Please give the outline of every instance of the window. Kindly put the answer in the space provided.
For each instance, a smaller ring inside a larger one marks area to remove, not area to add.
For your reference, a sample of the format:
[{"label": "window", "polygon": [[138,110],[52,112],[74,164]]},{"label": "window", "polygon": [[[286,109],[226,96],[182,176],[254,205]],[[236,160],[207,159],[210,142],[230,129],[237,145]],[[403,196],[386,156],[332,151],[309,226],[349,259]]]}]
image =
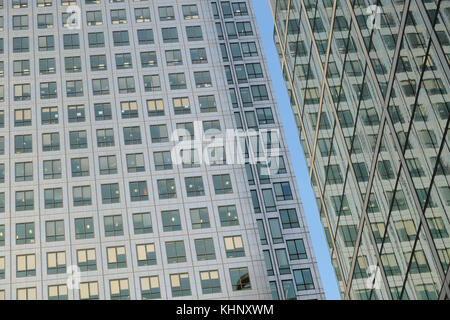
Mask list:
[{"label": "window", "polygon": [[66,254],[63,250],[62,252],[51,252],[47,253],[47,274],[55,274],[66,273]]},{"label": "window", "polygon": [[161,7],[158,7],[159,17],[160,17],[160,21],[167,21],[174,20],[175,18],[174,8],[171,6],[165,6]]},{"label": "window", "polygon": [[[102,14],[100,10],[96,10],[98,11],[87,11],[86,14],[86,22],[88,26],[92,26],[101,25],[103,24],[102,19]],[[113,16],[112,9],[111,14],[111,19],[113,19]]]},{"label": "window", "polygon": [[305,269],[295,270],[294,271],[294,275],[296,286],[298,291],[309,290],[311,290],[315,288],[310,269],[306,268]]},{"label": "window", "polygon": [[17,135],[19,136],[15,136],[15,152],[16,154],[27,153],[31,153],[32,151],[32,135]]},{"label": "window", "polygon": [[210,95],[206,96],[199,96],[198,101],[199,99],[200,110],[202,113],[209,112],[213,112],[217,111],[217,107],[215,98],[213,95]]},{"label": "window", "polygon": [[97,137],[97,145],[99,148],[104,147],[111,147],[115,145],[114,138],[114,134],[113,129],[107,128],[103,129],[97,129],[96,133]]},{"label": "window", "polygon": [[342,195],[340,196],[332,196],[331,199],[333,203],[335,212],[337,216],[351,215],[351,212],[348,201],[346,195]]},{"label": "window", "polygon": [[34,244],[35,242],[35,228],[34,223],[17,223],[16,226],[16,245],[27,244]]},{"label": "window", "polygon": [[89,175],[89,159],[87,158],[72,158],[71,161],[71,165],[72,177],[90,176]]},{"label": "window", "polygon": [[108,95],[109,93],[109,83],[108,79],[104,78],[105,79],[94,79],[92,80],[93,94],[94,96],[99,95]]},{"label": "window", "polygon": [[130,182],[129,184],[131,201],[144,201],[148,200],[148,195],[147,182],[145,181],[139,181],[137,182]]},{"label": "window", "polygon": [[279,272],[280,275],[289,274],[291,273],[290,269],[289,262],[286,252],[287,251],[283,248],[284,249],[276,249],[275,251],[275,255],[277,260]]},{"label": "window", "polygon": [[62,208],[63,206],[63,199],[62,188],[54,188],[52,189],[45,189],[44,192],[44,198],[45,208],[47,209],[58,208]]},{"label": "window", "polygon": [[61,160],[44,160],[43,163],[43,173],[44,179],[60,179],[62,175],[61,166]]},{"label": "window", "polygon": [[201,196],[205,195],[202,177],[186,177],[185,180],[186,189],[188,198],[189,197]]},{"label": "window", "polygon": [[137,23],[151,22],[150,13],[150,9],[145,7],[141,8],[134,8],[136,24]]},{"label": "window", "polygon": [[144,68],[154,67],[158,66],[157,58],[156,53],[155,51],[145,51],[147,52],[142,52],[140,53],[141,63],[141,67]]},{"label": "window", "polygon": [[142,144],[142,140],[140,131],[140,127],[124,127],[123,130],[125,146],[126,145]]},{"label": "window", "polygon": [[173,179],[162,179],[157,181],[158,191],[159,195],[159,199],[164,199],[177,198],[176,193],[175,180]]},{"label": "window", "polygon": [[164,114],[164,103],[162,99],[154,99],[150,100],[147,100],[147,109],[148,115],[149,117],[158,116],[163,116]]},{"label": "window", "polygon": [[198,239],[194,240],[197,257],[198,262],[199,261],[210,260],[215,260],[216,258],[213,239],[212,238],[209,238],[205,239]]},{"label": "window", "polygon": [[111,120],[112,118],[112,112],[110,103],[97,103],[95,104],[94,105],[95,113],[95,117],[96,121]]},{"label": "window", "polygon": [[204,64],[208,63],[208,61],[206,51],[204,48],[199,48],[197,49],[190,49],[191,60],[192,64]]},{"label": "window", "polygon": [[27,181],[32,181],[33,179],[33,163],[31,162],[20,162],[15,164],[15,180],[16,182]]},{"label": "window", "polygon": [[77,264],[80,269],[81,272],[88,271],[93,271],[97,270],[96,255],[96,250],[94,249],[79,249],[81,250],[77,250]]},{"label": "window", "polygon": [[80,47],[80,45],[79,34],[65,34],[64,33],[63,38],[64,49],[67,50],[79,49]]},{"label": "window", "polygon": [[177,49],[173,49],[175,50],[167,50],[165,51],[166,61],[167,66],[172,66],[183,65],[183,60],[181,52],[181,50]]},{"label": "window", "polygon": [[85,120],[85,106],[83,105],[69,105],[68,108],[68,117],[69,123],[82,122],[86,121]]},{"label": "window", "polygon": [[177,28],[175,27],[172,27],[168,28],[162,28],[162,32],[163,42],[166,43],[176,43],[179,41],[178,38]]},{"label": "window", "polygon": [[187,26],[186,28],[186,32],[188,41],[202,41],[203,39],[202,31],[200,26]]},{"label": "window", "polygon": [[144,155],[141,153],[138,153],[134,154],[128,154],[126,155],[127,167],[129,173],[141,172],[145,172],[145,168]]},{"label": "window", "polygon": [[282,285],[283,291],[285,295],[285,299],[288,300],[297,300],[296,291],[292,280],[282,280]]},{"label": "window", "polygon": [[94,33],[88,33],[88,38],[89,48],[99,48],[104,47],[105,43],[104,36],[103,32],[96,32]]},{"label": "window", "polygon": [[67,285],[49,285],[48,288],[48,299],[51,300],[68,300],[68,292]]},{"label": "window", "polygon": [[225,246],[226,254],[227,258],[241,257],[245,256],[244,245],[243,247],[242,237],[240,236],[231,236],[229,237],[224,237]]},{"label": "window", "polygon": [[112,9],[110,12],[111,19],[111,23],[114,24],[125,24],[127,23],[126,10],[124,9]]},{"label": "window", "polygon": [[154,42],[154,37],[153,30],[151,29],[140,29],[142,30],[137,30],[138,42],[140,45],[144,45],[153,44]]},{"label": "window", "polygon": [[64,220],[56,220],[54,221],[47,221],[45,231],[46,229],[46,242],[64,241],[65,239],[65,235]]},{"label": "window", "polygon": [[135,213],[137,214],[133,214],[133,219],[134,233],[137,234],[144,234],[151,233],[153,232],[152,225],[151,217],[150,213]]},{"label": "window", "polygon": [[66,83],[66,93],[67,97],[79,97],[83,96],[83,87],[82,80],[68,80]]},{"label": "window", "polygon": [[87,131],[72,131],[69,133],[70,147],[72,149],[83,149],[87,148]]},{"label": "window", "polygon": [[53,51],[55,47],[54,41],[54,37],[53,35],[50,35],[46,36],[40,36],[38,37],[38,41],[39,51]]},{"label": "window", "polygon": [[213,181],[216,195],[217,194],[226,194],[231,193],[233,192],[231,184],[230,175],[228,174],[224,174],[222,175],[213,175]]},{"label": "window", "polygon": [[190,210],[190,214],[192,226],[192,229],[198,229],[209,228],[210,226],[210,222],[207,208],[191,208]]},{"label": "window", "polygon": [[116,247],[110,247],[106,248],[107,253],[108,269],[112,269],[125,268],[127,267],[126,256],[125,247],[123,246],[118,246]]},{"label": "window", "polygon": [[151,137],[152,143],[156,143],[167,142],[169,141],[167,127],[166,125],[151,125],[150,127]]},{"label": "window", "polygon": [[35,254],[29,254],[27,255],[17,255],[16,258],[16,277],[24,277],[35,276],[36,274],[36,259]]},{"label": "window", "polygon": [[[272,189],[263,189],[262,192],[265,208],[267,212],[272,212],[276,211],[276,209],[275,198],[274,200]],[[255,200],[254,205],[256,202],[256,193],[254,197],[253,197]]]},{"label": "window", "polygon": [[261,63],[249,63],[251,64],[246,64],[246,67],[248,78],[251,79],[263,78],[263,74],[261,65],[259,64]]},{"label": "window", "polygon": [[90,61],[91,71],[98,71],[107,70],[107,65],[106,56],[104,55],[91,55],[90,57]]},{"label": "window", "polygon": [[37,17],[37,25],[38,29],[44,29],[53,28],[53,15],[50,13],[46,14],[38,14]]},{"label": "window", "polygon": [[106,216],[104,217],[104,221],[105,237],[118,236],[122,236],[123,234],[123,229],[122,216],[120,215],[115,215],[113,216]]},{"label": "window", "polygon": [[269,221],[269,227],[271,232],[272,238],[272,240],[274,244],[281,243],[283,242],[283,237],[280,225],[279,220],[278,218],[271,218],[267,221]]},{"label": "window", "polygon": [[355,225],[341,225],[339,228],[345,247],[353,247],[356,245],[357,229]]},{"label": "window", "polygon": [[159,280],[158,276],[146,276],[140,278],[141,292],[142,298],[145,299],[156,299],[161,298],[161,296]]},{"label": "window", "polygon": [[137,102],[135,101],[127,101],[125,102],[121,102],[121,111],[122,119],[125,119],[138,118],[138,109]]},{"label": "window", "polygon": [[89,299],[90,300],[94,300],[99,299],[98,283],[97,281],[94,281],[90,282],[86,282],[80,283],[80,298],[81,300],[85,300]]},{"label": "window", "polygon": [[257,47],[255,42],[242,42],[241,44],[243,56],[245,57],[249,57],[258,56],[258,52]]},{"label": "window", "polygon": [[25,76],[30,75],[30,61],[28,60],[17,60],[13,61],[13,75],[16,76]]},{"label": "window", "polygon": [[[31,99],[31,85],[29,84],[15,84],[14,87],[14,101],[26,101]],[[3,97],[5,96],[3,95],[2,95]]]},{"label": "window", "polygon": [[212,270],[214,271],[204,271],[200,272],[200,276],[202,291],[203,294],[221,293],[221,288],[219,276],[219,272],[216,270]]},{"label": "window", "polygon": [[113,38],[114,46],[128,46],[129,44],[129,38],[128,31],[124,30],[126,31],[113,31]]},{"label": "window", "polygon": [[18,288],[17,291],[17,300],[36,300],[37,294],[36,287],[30,287],[28,288]]},{"label": "window", "polygon": [[189,274],[187,273],[182,273],[178,274],[171,274],[170,277],[172,296],[175,297],[183,296],[187,296],[191,295],[191,291],[189,279]]},{"label": "window", "polygon": [[15,203],[16,211],[25,211],[34,210],[34,192],[32,191],[16,191],[15,198]]},{"label": "window", "polygon": [[186,89],[187,87],[185,75],[184,73],[172,73],[170,74],[169,75],[169,81],[170,89],[173,90]]},{"label": "window", "polygon": [[177,263],[186,262],[186,255],[185,251],[184,242],[182,241],[172,241],[170,242],[166,242],[165,246],[166,246],[167,263]]},{"label": "window", "polygon": [[247,267],[244,267],[240,268],[234,268],[230,269],[230,275],[232,286],[232,290],[234,291],[247,290],[251,289],[251,284],[248,269]]},{"label": "window", "polygon": [[110,290],[111,300],[129,300],[130,298],[129,284],[128,279],[122,279],[118,280],[110,280]]},{"label": "window", "polygon": [[219,206],[218,208],[221,225],[223,227],[230,226],[239,225],[239,222],[237,213],[235,205],[230,205],[226,206]]},{"label": "window", "polygon": [[290,260],[294,260],[307,259],[307,255],[303,239],[296,239],[294,240],[287,240],[286,242],[288,250]]},{"label": "window", "polygon": [[73,204],[75,207],[78,206],[85,206],[90,205],[92,204],[91,195],[91,187],[89,186],[76,186],[78,187],[73,187]]},{"label": "window", "polygon": [[281,182],[279,183],[275,183],[273,184],[276,197],[276,201],[292,200],[293,198],[289,182]]},{"label": "window", "polygon": [[16,37],[14,38],[13,39],[13,52],[16,53],[29,52],[29,38],[27,37]]},{"label": "window", "polygon": [[40,83],[40,98],[43,99],[53,99],[57,97],[57,91],[56,82],[47,82],[43,83]]},{"label": "window", "polygon": [[193,4],[189,5],[183,5],[182,7],[183,15],[185,20],[198,19],[199,19],[199,15],[198,8],[196,4]]},{"label": "window", "polygon": [[162,211],[161,214],[163,225],[163,231],[178,231],[182,229],[181,224],[180,215],[178,210],[172,210],[168,211]]},{"label": "window", "polygon": [[119,187],[118,183],[112,183],[110,184],[102,184],[101,186],[102,204],[107,204],[120,203],[120,194]]},{"label": "window", "polygon": [[138,263],[138,266],[142,266],[153,265],[157,264],[155,248],[155,246],[152,242],[151,244],[141,244],[136,246]]},{"label": "window", "polygon": [[124,69],[128,69],[132,68],[132,61],[131,54],[129,53],[120,53],[115,55],[116,67],[119,70]]},{"label": "window", "polygon": [[174,110],[175,115],[186,114],[190,114],[191,112],[190,102],[188,97],[184,97],[180,98],[173,98],[173,102]]},{"label": "window", "polygon": [[194,78],[196,86],[196,88],[207,88],[212,87],[212,82],[211,78],[210,73],[209,71],[197,71],[199,72],[194,72]]},{"label": "window", "polygon": [[[65,71],[66,73],[70,73],[81,72],[81,57],[66,57],[64,58],[65,64]],[[54,63],[54,59],[53,58],[52,66],[49,71],[52,73],[56,72],[55,71]],[[48,60],[50,59],[46,59],[44,60]]]},{"label": "window", "polygon": [[144,88],[145,92],[150,92],[161,91],[161,84],[159,75],[145,75],[143,76],[144,84]]},{"label": "window", "polygon": [[5,246],[5,225],[0,225],[0,245],[1,247]]}]

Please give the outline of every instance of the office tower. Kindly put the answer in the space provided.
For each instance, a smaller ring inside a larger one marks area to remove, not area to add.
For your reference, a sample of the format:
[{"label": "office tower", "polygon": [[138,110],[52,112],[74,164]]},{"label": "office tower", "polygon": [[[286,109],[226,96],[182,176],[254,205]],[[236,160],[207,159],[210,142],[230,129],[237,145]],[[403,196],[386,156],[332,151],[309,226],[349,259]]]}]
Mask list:
[{"label": "office tower", "polygon": [[346,299],[449,299],[449,275],[448,268],[450,260],[449,217],[450,196],[449,181],[449,60],[450,48],[449,35],[450,3],[446,1],[395,0],[391,1],[337,0],[312,1],[294,0],[270,0],[275,21],[275,38],[303,148],[342,297]]},{"label": "office tower", "polygon": [[[0,299],[231,299],[321,299],[323,293],[285,141],[282,134],[276,140],[280,122],[251,5],[248,1],[216,2],[193,0],[136,1],[88,0],[0,0],[0,112],[1,116],[0,141]],[[254,136],[240,137],[233,148],[209,144],[207,139],[238,133],[236,129],[253,129]],[[243,162],[233,161],[232,152],[242,145]],[[259,162],[253,161],[254,149]]]}]

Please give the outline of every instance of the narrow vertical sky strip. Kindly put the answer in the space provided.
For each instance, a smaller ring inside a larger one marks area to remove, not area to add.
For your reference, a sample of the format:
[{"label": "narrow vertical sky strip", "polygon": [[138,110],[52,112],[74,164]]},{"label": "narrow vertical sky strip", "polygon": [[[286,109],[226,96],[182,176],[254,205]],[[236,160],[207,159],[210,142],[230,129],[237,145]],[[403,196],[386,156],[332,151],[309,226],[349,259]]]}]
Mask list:
[{"label": "narrow vertical sky strip", "polygon": [[321,277],[327,299],[340,299],[340,296],[325,237],[313,191],[311,185],[304,155],[302,151],[294,118],[290,105],[286,87],[283,79],[280,65],[273,39],[273,20],[268,0],[252,0],[258,22],[258,26],[262,40],[276,97],[278,104],[295,172],[306,217]]}]

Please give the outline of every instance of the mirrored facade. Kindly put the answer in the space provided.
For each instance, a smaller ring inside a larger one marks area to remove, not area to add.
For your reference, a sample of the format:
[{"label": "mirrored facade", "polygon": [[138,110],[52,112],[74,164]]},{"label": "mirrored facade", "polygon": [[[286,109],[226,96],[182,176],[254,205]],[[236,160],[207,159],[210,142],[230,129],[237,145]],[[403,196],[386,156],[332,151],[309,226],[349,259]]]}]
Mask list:
[{"label": "mirrored facade", "polygon": [[450,198],[449,127],[450,94],[449,45],[450,1],[416,0],[367,1],[363,0],[270,0],[275,23],[274,38],[281,62],[311,179],[342,297],[346,299],[446,299],[450,297],[449,278],[450,248],[449,227]]}]

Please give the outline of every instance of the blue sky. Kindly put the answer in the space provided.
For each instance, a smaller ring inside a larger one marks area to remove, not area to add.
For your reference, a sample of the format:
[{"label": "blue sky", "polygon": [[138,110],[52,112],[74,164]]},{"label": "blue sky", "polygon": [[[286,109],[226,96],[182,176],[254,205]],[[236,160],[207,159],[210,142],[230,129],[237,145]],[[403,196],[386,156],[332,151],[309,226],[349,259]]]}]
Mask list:
[{"label": "blue sky", "polygon": [[279,61],[275,46],[273,42],[273,19],[270,9],[269,0],[252,0],[265,53],[268,62],[269,70],[282,120],[287,141],[291,155],[303,205],[317,260],[322,281],[327,299],[340,299],[337,283],[335,277],[334,271],[332,267],[324,233],[320,220],[314,194],[310,183],[308,171],[298,136],[298,133],[292,111],[289,103],[289,99],[283,78]]}]

